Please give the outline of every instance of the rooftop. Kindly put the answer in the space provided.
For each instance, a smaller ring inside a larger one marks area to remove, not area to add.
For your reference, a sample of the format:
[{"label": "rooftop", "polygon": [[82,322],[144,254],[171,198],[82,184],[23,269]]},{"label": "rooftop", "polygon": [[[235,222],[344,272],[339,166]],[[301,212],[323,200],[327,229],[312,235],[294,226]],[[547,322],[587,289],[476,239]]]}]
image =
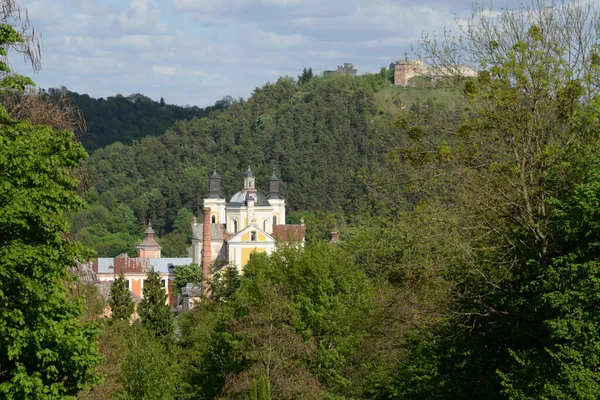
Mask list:
[{"label": "rooftop", "polygon": [[113,258],[98,258],[92,261],[92,268],[95,273],[102,274],[119,274],[121,270],[127,273],[148,273],[152,268],[157,272],[164,274],[172,272],[172,268],[183,265],[188,265],[192,263],[192,258],[188,257],[176,258],[142,258],[117,257]]}]

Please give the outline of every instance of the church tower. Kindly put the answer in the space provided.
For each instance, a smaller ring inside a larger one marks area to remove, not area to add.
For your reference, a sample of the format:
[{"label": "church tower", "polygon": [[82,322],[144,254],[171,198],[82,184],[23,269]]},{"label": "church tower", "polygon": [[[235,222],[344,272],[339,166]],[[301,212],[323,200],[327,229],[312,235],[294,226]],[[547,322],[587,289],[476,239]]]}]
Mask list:
[{"label": "church tower", "polygon": [[243,188],[234,194],[226,202],[220,191],[220,177],[216,171],[210,176],[209,195],[204,200],[205,219],[202,225],[195,217],[192,224],[193,236],[191,253],[193,262],[198,263],[204,257],[207,265],[210,253],[210,260],[234,264],[241,271],[249,260],[252,254],[264,252],[270,254],[275,251],[277,240],[300,246],[304,245],[305,229],[304,224],[294,225],[287,225],[285,221],[286,214],[285,201],[280,192],[280,180],[274,172],[269,179],[268,194],[266,195],[257,190],[255,176],[249,166],[243,175]]},{"label": "church tower", "polygon": [[138,252],[138,257],[143,258],[161,258],[161,251],[162,247],[157,243],[154,237],[155,232],[152,228],[150,222],[145,232],[145,237],[143,241],[137,246]]},{"label": "church tower", "polygon": [[285,200],[281,197],[280,193],[279,178],[275,174],[274,170],[273,173],[269,180],[269,189],[268,202],[272,205],[273,209],[272,223],[272,227],[285,224]]},{"label": "church tower", "polygon": [[226,205],[225,198],[221,195],[221,191],[220,183],[221,179],[216,170],[216,168],[209,179],[209,196],[204,199],[204,207],[210,208],[211,217],[210,218],[211,224],[226,224],[226,216],[225,209]]},{"label": "church tower", "polygon": [[246,190],[250,191],[255,190],[255,178],[249,166],[248,168],[244,175],[244,190]]}]

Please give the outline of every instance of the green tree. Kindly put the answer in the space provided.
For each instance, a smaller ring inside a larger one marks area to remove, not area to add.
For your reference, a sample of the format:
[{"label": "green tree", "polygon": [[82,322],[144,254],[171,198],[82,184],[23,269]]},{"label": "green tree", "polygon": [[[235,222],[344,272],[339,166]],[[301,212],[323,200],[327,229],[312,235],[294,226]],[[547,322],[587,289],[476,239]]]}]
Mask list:
[{"label": "green tree", "polygon": [[235,295],[240,288],[241,282],[241,277],[237,266],[233,265],[228,265],[214,272],[210,284],[213,300],[219,302],[226,302],[232,300]]},{"label": "green tree", "polygon": [[166,303],[167,297],[167,293],[164,288],[160,274],[152,269],[148,274],[148,278],[144,281],[143,298],[138,307],[138,312],[143,326],[158,338],[168,342],[173,334],[173,316],[168,305]]},{"label": "green tree", "polygon": [[270,384],[268,379],[266,375],[265,376],[264,374],[259,377],[257,385],[257,399],[260,400],[269,400],[271,399],[270,390]]},{"label": "green tree", "polygon": [[154,400],[167,400],[176,398],[178,378],[177,373],[177,368],[162,342],[152,334],[138,326],[133,326],[129,338],[122,338],[129,342],[129,349],[123,360],[122,370],[125,380],[125,384],[120,396],[125,399]]},{"label": "green tree", "polygon": [[[597,366],[594,360],[598,332],[585,337],[589,347],[578,346],[578,328],[591,334],[590,327],[575,316],[590,308],[589,287],[580,274],[591,266],[590,259],[574,257],[556,230],[564,224],[558,204],[572,198],[573,182],[580,180],[581,155],[596,151],[596,103],[590,113],[584,111],[597,94],[598,62],[593,44],[597,41],[597,9],[592,5],[534,2],[531,7],[522,6],[490,16],[488,10],[476,9],[461,38],[446,36],[441,42],[426,37],[423,44],[431,63],[449,74],[447,84],[460,84],[470,105],[471,119],[458,129],[454,143],[448,143],[436,159],[447,180],[444,203],[452,211],[454,226],[465,237],[460,247],[466,251],[450,271],[457,282],[446,318],[424,339],[432,342],[417,345],[407,364],[400,366],[399,378],[394,386],[398,393],[412,392],[414,398],[429,398],[436,395],[475,399],[518,398],[593,398],[597,390]],[[466,60],[477,63],[481,70],[475,79],[461,78],[459,65]],[[433,347],[437,357],[427,359],[422,351],[431,352]],[[409,385],[418,381],[422,384],[411,389]],[[578,288],[570,291],[565,282]]]},{"label": "green tree", "polygon": [[174,283],[173,281],[174,293],[177,295],[181,295],[181,290],[187,283],[198,284],[202,283],[202,269],[200,265],[196,264],[191,264],[189,265],[180,266],[176,266],[173,272],[174,276]]},{"label": "green tree", "polygon": [[194,215],[191,211],[184,207],[177,212],[177,216],[173,224],[173,232],[184,234],[187,240],[190,240],[192,237],[192,230],[191,226]]},{"label": "green tree", "polygon": [[302,72],[302,74],[298,76],[298,83],[303,84],[304,84],[311,80],[312,79],[314,75],[313,74],[312,68],[308,68],[308,69],[305,67]]},{"label": "green tree", "polygon": [[[80,299],[69,298],[68,291],[76,279],[67,273],[67,267],[75,267],[76,260],[83,260],[89,255],[78,243],[68,240],[66,234],[69,228],[66,212],[80,210],[85,203],[74,191],[79,182],[73,171],[87,154],[69,131],[55,131],[49,127],[10,119],[4,107],[0,105],[0,149],[0,256],[0,396],[4,398],[63,398],[75,395],[93,375],[91,370],[99,360],[96,345],[97,327],[82,321],[85,317]],[[6,57],[8,48],[20,48],[27,54],[33,54],[26,41],[30,29],[21,34],[5,22],[0,27],[0,54]],[[21,89],[32,81],[19,75],[10,75],[10,68],[3,60],[0,64],[1,74],[0,91]],[[19,17],[18,8],[13,1],[4,1],[2,21],[12,20]]]},{"label": "green tree", "polygon": [[131,293],[126,285],[126,283],[123,271],[121,271],[118,278],[111,283],[109,304],[112,311],[112,318],[119,320],[129,320],[134,311],[134,302],[131,297]]}]

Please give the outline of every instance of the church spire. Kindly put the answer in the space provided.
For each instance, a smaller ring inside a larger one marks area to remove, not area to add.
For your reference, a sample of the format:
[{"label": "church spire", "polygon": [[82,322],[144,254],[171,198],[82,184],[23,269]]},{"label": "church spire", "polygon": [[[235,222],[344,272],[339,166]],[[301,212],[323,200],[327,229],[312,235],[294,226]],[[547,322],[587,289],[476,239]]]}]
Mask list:
[{"label": "church spire", "polygon": [[273,171],[273,173],[269,180],[269,194],[268,198],[271,199],[281,199],[281,197],[279,191],[279,178],[275,175],[275,171]]},{"label": "church spire", "polygon": [[156,241],[154,237],[155,233],[151,226],[150,221],[147,228],[145,232],[145,237],[143,241],[137,246],[138,252],[138,257],[147,258],[161,258],[161,247]]},{"label": "church spire", "polygon": [[213,174],[210,176],[209,181],[209,194],[208,198],[221,198],[223,197],[220,192],[220,181],[221,179],[217,172],[215,167]]},{"label": "church spire", "polygon": [[253,174],[249,166],[247,170],[244,175],[244,189],[249,190],[254,190],[255,188],[255,179]]}]

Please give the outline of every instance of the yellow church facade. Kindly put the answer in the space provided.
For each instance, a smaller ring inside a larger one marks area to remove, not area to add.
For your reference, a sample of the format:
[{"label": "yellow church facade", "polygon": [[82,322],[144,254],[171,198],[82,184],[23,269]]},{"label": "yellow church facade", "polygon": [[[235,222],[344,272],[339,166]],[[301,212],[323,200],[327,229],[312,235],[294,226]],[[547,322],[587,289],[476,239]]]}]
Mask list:
[{"label": "yellow church facade", "polygon": [[[215,171],[210,178],[209,196],[204,199],[204,205],[205,215],[201,224],[195,218],[192,224],[193,235],[191,253],[193,263],[201,264],[203,259],[210,259],[212,264],[221,265],[231,264],[236,266],[240,272],[248,262],[253,253],[264,253],[271,254],[276,248],[278,242],[293,242],[298,245],[304,245],[305,225],[285,225],[285,201],[279,194],[279,179],[273,174],[269,180],[269,192],[267,196],[258,191],[255,186],[255,178],[249,167],[244,176],[244,184],[243,189],[236,193],[227,202],[220,192],[220,177]],[[209,247],[206,241],[211,242]]]}]

